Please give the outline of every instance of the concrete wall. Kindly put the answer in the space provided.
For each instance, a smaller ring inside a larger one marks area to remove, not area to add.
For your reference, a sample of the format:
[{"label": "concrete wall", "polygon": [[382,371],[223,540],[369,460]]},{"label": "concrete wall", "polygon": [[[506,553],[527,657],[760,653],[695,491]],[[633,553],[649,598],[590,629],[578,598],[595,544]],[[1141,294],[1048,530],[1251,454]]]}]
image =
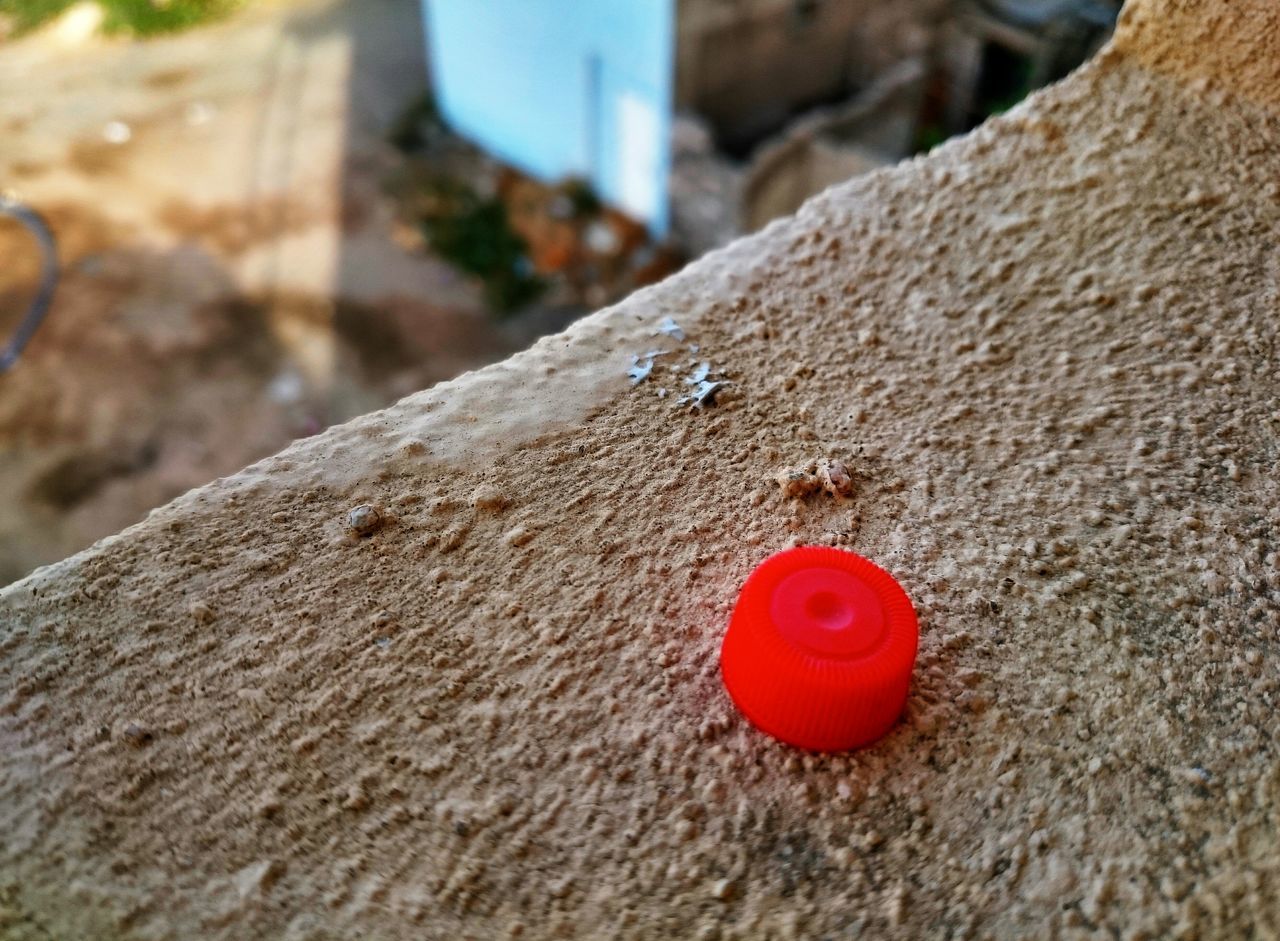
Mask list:
[{"label": "concrete wall", "polygon": [[[0,935],[119,939],[931,937],[1260,937],[1276,934],[1280,873],[1276,853],[1277,554],[1275,246],[1280,117],[1242,99],[1280,104],[1275,0],[1148,4],[1100,61],[963,139],[828,192],[799,212],[517,356],[296,444],[280,455],[179,499],[127,531],[0,593]],[[903,727],[865,753],[817,757],[771,742],[734,711],[720,687],[716,650],[738,589],[756,561],[788,543],[845,544],[891,568],[919,606],[922,646]],[[846,458],[859,475],[851,502],[783,500],[771,475],[824,455]],[[685,384],[686,348],[654,333],[668,315],[732,383],[716,406],[691,411],[656,390]],[[629,383],[627,362],[659,342],[673,351],[643,384]],[[381,505],[383,528],[362,539],[344,530],[357,504]]]},{"label": "concrete wall", "polygon": [[830,186],[876,168],[891,164],[911,151],[926,67],[914,58],[888,69],[883,76],[847,105],[818,110],[787,129],[783,136],[760,146],[746,170],[742,191],[741,217],[747,231],[757,230],[772,220],[796,211],[806,200]]},{"label": "concrete wall", "polygon": [[685,0],[678,5],[676,98],[679,106],[698,112],[710,121],[722,143],[732,147],[745,145],[779,129],[790,115],[815,104],[836,99],[869,82],[892,63],[927,50],[946,2],[939,0]]}]

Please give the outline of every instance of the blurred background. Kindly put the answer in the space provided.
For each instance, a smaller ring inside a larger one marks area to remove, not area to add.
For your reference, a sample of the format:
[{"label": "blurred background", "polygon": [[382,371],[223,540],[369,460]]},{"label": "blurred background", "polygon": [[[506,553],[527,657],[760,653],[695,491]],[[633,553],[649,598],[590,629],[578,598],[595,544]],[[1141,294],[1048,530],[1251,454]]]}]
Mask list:
[{"label": "blurred background", "polygon": [[1102,0],[250,0],[0,0],[0,586],[139,520],[152,508],[302,437],[509,354],[795,208],[828,185],[928,150],[1075,68],[1108,37],[1120,4]]}]

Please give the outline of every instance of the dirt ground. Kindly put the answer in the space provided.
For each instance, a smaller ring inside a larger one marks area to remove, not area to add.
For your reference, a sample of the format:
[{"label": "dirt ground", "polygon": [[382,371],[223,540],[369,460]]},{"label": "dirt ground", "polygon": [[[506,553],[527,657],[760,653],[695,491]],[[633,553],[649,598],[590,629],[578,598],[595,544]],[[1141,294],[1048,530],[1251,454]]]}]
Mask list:
[{"label": "dirt ground", "polygon": [[[51,219],[66,270],[53,309],[18,368],[0,379],[0,585],[83,548],[184,492],[277,450],[289,442],[520,349],[540,332],[562,325],[554,318],[498,325],[487,313],[478,287],[406,240],[382,185],[399,160],[383,136],[401,110],[426,87],[419,5],[412,0],[260,3],[233,20],[180,36],[141,43],[96,38],[69,43],[54,30],[0,48],[0,86],[24,91],[0,99],[0,187],[13,188]],[[15,225],[0,223],[0,331],[8,332],[34,286],[35,251]],[[126,126],[128,140],[111,137],[110,122]]]},{"label": "dirt ground", "polygon": [[[0,932],[14,939],[832,938],[1265,938],[1280,935],[1280,722],[1280,499],[1279,326],[1280,128],[1280,17],[1270,0],[1218,4],[1141,0],[1123,16],[1116,45],[1071,78],[934,154],[835,188],[787,219],[505,361],[326,432],[172,503],[136,526],[0,592]],[[920,654],[903,723],[873,748],[837,756],[803,753],[767,739],[735,713],[719,682],[717,652],[738,585],[763,557],[795,543],[846,545],[887,567],[911,595],[922,623]],[[784,499],[778,472],[828,456],[854,471],[853,498]],[[677,403],[699,360],[730,384],[703,410]],[[638,385],[625,376],[632,355],[668,349]],[[350,510],[373,504],[381,524],[350,533]]]}]

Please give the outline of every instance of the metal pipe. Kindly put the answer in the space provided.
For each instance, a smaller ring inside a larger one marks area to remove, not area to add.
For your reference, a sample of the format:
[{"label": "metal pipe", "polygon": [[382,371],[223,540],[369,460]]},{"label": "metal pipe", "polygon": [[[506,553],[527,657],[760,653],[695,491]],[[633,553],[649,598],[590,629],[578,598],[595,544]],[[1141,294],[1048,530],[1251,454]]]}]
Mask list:
[{"label": "metal pipe", "polygon": [[42,216],[12,194],[0,192],[0,214],[14,219],[26,229],[38,243],[42,256],[40,283],[36,294],[29,308],[10,339],[0,350],[0,375],[14,366],[25,347],[46,315],[51,304],[60,273],[56,244],[53,233]]}]

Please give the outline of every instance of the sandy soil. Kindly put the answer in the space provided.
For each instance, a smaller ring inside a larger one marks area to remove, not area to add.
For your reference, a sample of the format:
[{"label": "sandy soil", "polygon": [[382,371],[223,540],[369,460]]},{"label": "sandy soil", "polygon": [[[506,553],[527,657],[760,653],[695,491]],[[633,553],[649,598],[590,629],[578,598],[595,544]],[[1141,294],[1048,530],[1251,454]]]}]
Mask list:
[{"label": "sandy soil", "polygon": [[[50,218],[66,270],[49,317],[16,370],[0,378],[0,585],[78,551],[188,490],[272,453],[294,440],[522,348],[535,324],[501,326],[486,314],[480,288],[424,252],[401,249],[384,183],[399,161],[383,137],[400,110],[425,88],[420,12],[416,0],[280,0],[202,30],[141,44],[98,38],[68,47],[52,32],[5,45],[0,60],[0,85],[25,91],[0,97],[0,186],[12,186]],[[34,286],[36,257],[25,234],[0,220],[0,334],[6,337]],[[128,139],[114,144],[103,137],[109,120],[128,125]]]},{"label": "sandy soil", "polygon": [[[10,938],[365,938],[1272,937],[1280,933],[1276,658],[1280,650],[1277,327],[1280,125],[1249,77],[1280,78],[1274,33],[1256,33],[1253,52],[1273,65],[1198,88],[1151,37],[1163,21],[1232,28],[1220,5],[1152,0],[1141,30],[1060,86],[933,155],[834,189],[788,219],[514,358],[318,436],[155,512],[146,522],[0,593],[0,925]],[[763,738],[734,713],[719,683],[716,653],[736,587],[761,557],[792,543],[846,544],[890,568],[916,601],[922,630],[919,665],[903,725],[875,747],[845,756],[803,754]],[[842,459],[856,475],[853,500],[784,501],[774,475],[822,456]],[[706,410],[677,405],[691,344],[731,383]],[[629,357],[658,345],[672,349],[641,385],[627,383]],[[346,531],[350,509],[377,506],[382,525],[363,539]],[[653,333],[667,315],[685,327],[686,343]]]},{"label": "sandy soil", "polygon": [[[302,294],[246,292],[229,279],[222,267],[199,249],[152,251],[133,247],[125,237],[90,257],[72,255],[72,268],[59,284],[57,305],[18,368],[0,382],[0,584],[15,580],[41,563],[62,558],[101,537],[131,524],[178,495],[328,425],[511,351],[512,341],[486,323],[484,312],[438,306],[427,300],[387,296],[374,303]],[[312,383],[281,334],[321,338],[334,351],[331,379]],[[61,234],[89,223],[80,211],[54,213]]]}]

